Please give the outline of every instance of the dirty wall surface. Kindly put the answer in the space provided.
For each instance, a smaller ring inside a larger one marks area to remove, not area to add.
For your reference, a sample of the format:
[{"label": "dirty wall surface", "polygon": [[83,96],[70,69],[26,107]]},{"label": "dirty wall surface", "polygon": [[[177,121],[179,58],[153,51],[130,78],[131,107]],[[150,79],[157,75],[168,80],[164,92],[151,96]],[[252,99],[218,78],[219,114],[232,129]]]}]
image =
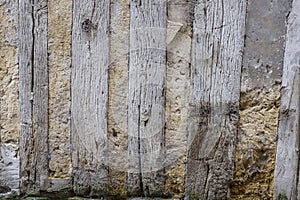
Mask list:
[{"label": "dirty wall surface", "polygon": [[[285,2],[266,0],[225,2],[220,0],[206,1],[165,0],[147,1],[107,0],[105,4],[89,0],[78,2],[70,0],[9,1],[2,0],[0,7],[0,194],[15,191],[32,195],[42,195],[41,191],[48,192],[71,191],[70,195],[97,196],[106,195],[123,196],[156,196],[178,198],[186,195],[190,198],[271,199],[273,195],[276,148],[280,102],[280,91],[285,49],[286,19],[292,6],[290,1]],[[206,180],[202,179],[202,174],[207,174]]]}]

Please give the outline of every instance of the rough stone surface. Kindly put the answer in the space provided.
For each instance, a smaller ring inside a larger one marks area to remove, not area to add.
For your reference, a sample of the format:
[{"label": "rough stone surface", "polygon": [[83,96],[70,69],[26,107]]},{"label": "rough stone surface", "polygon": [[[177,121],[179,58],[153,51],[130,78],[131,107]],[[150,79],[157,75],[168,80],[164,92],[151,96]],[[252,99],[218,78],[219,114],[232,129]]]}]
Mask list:
[{"label": "rough stone surface", "polygon": [[19,184],[18,180],[19,174],[18,142],[19,130],[19,115],[18,92],[18,63],[17,54],[18,50],[17,41],[17,20],[18,16],[17,14],[18,4],[14,1],[2,0],[0,3],[0,193],[4,193],[18,190]]},{"label": "rough stone surface", "polygon": [[187,14],[192,7],[188,1],[183,1],[177,0],[175,1],[168,1],[168,14],[167,37],[167,52],[166,103],[166,129],[165,134],[166,156],[166,176],[165,191],[166,195],[178,196],[183,195],[184,191],[185,180],[186,144],[187,139],[186,134],[188,115],[188,109],[189,75],[191,42],[191,18],[189,14]]},{"label": "rough stone surface", "polygon": [[241,91],[244,92],[257,88],[264,88],[262,87],[270,88],[281,80],[283,64],[283,55],[285,43],[286,23],[286,17],[288,14],[291,7],[291,0],[286,1],[276,0],[262,0],[258,1],[248,1],[247,8],[246,28],[245,35],[245,45],[243,55],[243,62],[241,87]]},{"label": "rough stone surface", "polygon": [[19,160],[17,151],[18,149],[17,145],[13,144],[1,144],[0,147],[0,193],[3,193],[15,191],[18,192],[19,180]]},{"label": "rough stone surface", "polygon": [[[71,21],[72,5],[72,1],[49,1],[48,10],[49,15],[48,19],[49,27],[47,36],[49,36],[48,46],[49,70],[49,91],[50,95],[49,102],[49,118],[50,122],[49,127],[49,156],[50,160],[49,165],[50,177],[62,178],[69,177],[71,169],[70,165],[71,163],[69,152],[70,143],[69,141],[70,137],[69,126],[69,106],[70,96],[69,92],[70,88],[70,74],[69,70],[70,64],[70,49],[71,37],[70,32],[72,20]],[[15,123],[17,127],[20,124]],[[28,172],[30,168],[28,165]],[[48,168],[44,169],[48,171]],[[48,189],[47,187],[42,189]]]},{"label": "rough stone surface", "polygon": [[16,30],[17,22],[17,17],[15,14],[17,11],[17,5],[9,1],[4,1],[0,6],[0,109],[0,129],[1,143],[17,143],[18,137],[19,116],[18,111],[18,70],[17,49],[18,51],[17,42],[17,34]]},{"label": "rough stone surface", "polygon": [[291,6],[291,1],[272,0],[274,1],[262,0],[260,1],[248,1],[245,37],[245,45],[243,55],[243,62],[241,88],[241,100],[239,130],[238,139],[235,162],[235,174],[231,189],[231,199],[271,199],[273,192],[275,161],[278,121],[280,94],[280,86],[282,73],[285,42],[286,24],[286,18]]},{"label": "rough stone surface", "polygon": [[50,172],[49,177],[62,178],[69,177],[71,172],[70,140],[70,70],[71,60],[70,56],[71,52],[71,34],[72,12],[72,0],[55,0],[49,1],[48,10],[48,16],[49,30],[48,34],[49,40],[48,48],[49,56],[49,152],[50,156],[49,165]]},{"label": "rough stone surface", "polygon": [[276,148],[279,109],[280,97],[279,85],[277,85],[268,90],[255,89],[241,94],[240,115],[240,129],[238,137],[238,143],[236,149],[235,169],[234,180],[231,190],[231,199],[243,199],[247,200],[260,199],[272,199]]}]

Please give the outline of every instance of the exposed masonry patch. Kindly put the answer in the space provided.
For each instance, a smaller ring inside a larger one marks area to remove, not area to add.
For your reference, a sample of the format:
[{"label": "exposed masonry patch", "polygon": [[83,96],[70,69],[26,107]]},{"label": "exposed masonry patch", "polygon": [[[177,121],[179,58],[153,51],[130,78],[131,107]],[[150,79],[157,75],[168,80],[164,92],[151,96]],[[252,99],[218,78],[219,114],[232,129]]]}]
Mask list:
[{"label": "exposed masonry patch", "polygon": [[70,86],[71,44],[72,2],[72,0],[56,0],[52,1],[49,1],[48,9],[49,35],[48,33],[49,41],[48,53],[49,57],[49,156],[50,154],[49,165],[50,177],[57,178],[67,178],[71,175],[70,136]]},{"label": "exposed masonry patch", "polygon": [[19,167],[18,148],[19,126],[18,85],[18,63],[17,56],[18,46],[16,27],[18,22],[17,20],[18,16],[16,15],[18,7],[16,1],[1,1],[0,4],[0,47],[0,196],[10,193],[18,193],[19,183]]},{"label": "exposed masonry patch", "polygon": [[247,200],[259,198],[260,199],[271,199],[273,194],[274,171],[275,165],[276,144],[280,97],[280,85],[276,85],[269,90],[256,89],[242,94],[241,96],[240,113],[240,127],[237,146],[236,148],[235,169],[234,178],[231,189],[231,199],[243,199]]}]

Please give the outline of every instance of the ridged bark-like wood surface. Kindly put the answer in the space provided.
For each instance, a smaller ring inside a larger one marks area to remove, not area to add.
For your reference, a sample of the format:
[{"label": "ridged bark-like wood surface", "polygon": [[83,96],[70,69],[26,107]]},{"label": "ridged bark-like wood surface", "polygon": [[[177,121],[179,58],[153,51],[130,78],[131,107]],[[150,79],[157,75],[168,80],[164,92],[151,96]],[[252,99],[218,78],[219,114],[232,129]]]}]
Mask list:
[{"label": "ridged bark-like wood surface", "polygon": [[72,47],[72,68],[71,91],[71,103],[72,159],[74,186],[74,190],[76,194],[94,195],[107,194],[108,170],[104,164],[107,147],[107,115],[108,93],[108,78],[109,56],[109,14],[110,0],[101,1],[86,0],[84,1],[74,1],[73,10]]},{"label": "ridged bark-like wood surface", "polygon": [[238,128],[238,119],[240,88],[240,80],[242,64],[242,54],[244,43],[244,30],[246,10],[246,1],[242,0],[234,1],[228,1],[214,0],[212,1],[198,1],[195,6],[194,15],[192,53],[191,80],[190,105],[190,110],[188,130],[188,148],[187,167],[186,190],[187,195],[191,198],[197,196],[206,199],[222,199],[229,198],[229,183],[233,176],[235,149],[235,145]]},{"label": "ridged bark-like wood surface", "polygon": [[[41,195],[75,195],[92,198],[109,197],[116,199],[135,197],[168,197],[172,199],[257,199],[284,198],[299,199],[298,161],[299,119],[299,61],[298,56],[299,31],[298,0],[281,1],[277,0],[191,0],[77,0],[0,0],[0,196],[17,193],[36,196]],[[275,158],[277,139],[277,129],[279,133],[276,163]]]},{"label": "ridged bark-like wood surface", "polygon": [[19,57],[20,95],[20,144],[20,159],[21,157],[20,176],[21,190],[25,192],[28,188],[32,188],[33,193],[43,188],[45,180],[48,178],[48,96],[48,61],[47,36],[48,32],[47,25],[47,1],[43,0],[35,1],[19,1],[19,40],[20,44]]},{"label": "ridged bark-like wood surface", "polygon": [[292,9],[287,18],[287,28],[286,43],[284,61],[282,83],[280,113],[280,117],[278,135],[278,139],[276,159],[275,177],[274,194],[273,198],[276,199],[284,198],[291,199],[299,199],[300,197],[299,191],[300,187],[299,180],[299,113],[300,106],[299,104],[300,92],[299,88],[300,80],[300,66],[299,57],[300,53],[299,49],[300,41],[300,17],[299,13],[300,5],[300,0],[293,0]]},{"label": "ridged bark-like wood surface", "polygon": [[166,16],[166,0],[152,0],[139,1],[131,1],[130,8],[131,19],[130,24],[130,46],[129,81],[128,114],[128,192],[132,195],[158,196],[163,194],[165,177],[164,176],[165,145],[164,141],[165,123],[165,84],[166,62]]}]

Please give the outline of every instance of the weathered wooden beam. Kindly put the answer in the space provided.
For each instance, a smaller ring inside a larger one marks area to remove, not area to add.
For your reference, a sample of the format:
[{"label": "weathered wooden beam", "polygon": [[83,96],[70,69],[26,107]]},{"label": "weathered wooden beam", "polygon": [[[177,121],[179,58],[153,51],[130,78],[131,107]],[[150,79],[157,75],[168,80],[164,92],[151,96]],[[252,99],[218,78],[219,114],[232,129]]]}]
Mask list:
[{"label": "weathered wooden beam", "polygon": [[245,0],[226,1],[220,0],[207,1],[205,0],[196,1],[194,12],[192,55],[191,78],[190,109],[190,116],[188,128],[188,148],[186,186],[186,193],[189,199],[196,197],[206,199],[224,199],[229,197],[229,185],[233,175],[235,148],[238,119],[240,88],[240,79],[242,63],[242,53],[244,42],[244,31],[246,4]]},{"label": "weathered wooden beam", "polygon": [[20,169],[21,185],[21,189],[23,192],[30,188],[34,189],[34,192],[38,192],[43,187],[44,181],[48,176],[48,146],[47,142],[48,134],[48,66],[47,59],[48,55],[47,50],[47,1],[45,0],[32,1],[28,0],[19,0],[19,39],[20,43],[19,58],[20,92],[20,149],[21,165]]},{"label": "weathered wooden beam", "polygon": [[162,195],[164,188],[164,163],[165,151],[164,147],[165,107],[165,83],[166,61],[166,21],[166,0],[139,0],[130,2],[130,52],[129,77],[128,136],[128,191],[129,195],[138,195],[153,196]]},{"label": "weathered wooden beam", "polygon": [[284,64],[282,80],[280,114],[277,149],[275,173],[274,196],[273,194],[274,199],[299,199],[300,197],[299,191],[300,187],[299,180],[299,116],[300,107],[299,103],[300,93],[299,87],[300,81],[300,69],[299,56],[300,52],[299,48],[300,44],[300,38],[299,34],[300,30],[300,17],[299,13],[300,5],[300,0],[293,0],[292,9],[287,18],[287,28],[286,43],[284,59]]},{"label": "weathered wooden beam", "polygon": [[34,1],[33,10],[34,23],[33,36],[34,37],[33,44],[33,93],[33,120],[34,142],[32,160],[30,168],[30,180],[34,182],[41,187],[43,187],[43,181],[48,178],[48,62],[48,50],[47,46],[48,42],[48,27],[47,0],[38,0]]},{"label": "weathered wooden beam", "polygon": [[111,14],[110,25],[110,63],[109,74],[108,123],[108,149],[109,154],[107,158],[107,163],[109,166],[109,190],[111,195],[126,196],[127,192],[126,182],[127,178],[127,155],[128,137],[127,118],[128,108],[127,104],[128,100],[128,68],[129,58],[128,54],[129,50],[129,31],[130,17],[129,15],[130,11],[129,4],[130,0],[112,0],[110,10]]},{"label": "weathered wooden beam", "polygon": [[27,167],[29,163],[29,156],[31,151],[32,141],[32,124],[33,126],[32,117],[32,89],[33,85],[32,81],[33,73],[32,75],[33,63],[33,29],[32,4],[31,0],[19,0],[19,39],[19,89],[20,111],[20,136],[19,140],[20,152],[20,157],[22,158],[20,161],[20,186],[22,191],[26,191],[26,185],[28,184],[29,172],[27,171]]},{"label": "weathered wooden beam", "polygon": [[72,163],[73,167],[74,189],[75,193],[82,195],[100,196],[107,193],[107,166],[104,165],[105,159],[105,152],[107,148],[107,115],[108,93],[108,78],[109,56],[109,32],[110,0],[99,1],[89,0],[74,1],[73,12],[72,45],[72,65],[71,96],[72,100],[71,105],[71,113]]}]

